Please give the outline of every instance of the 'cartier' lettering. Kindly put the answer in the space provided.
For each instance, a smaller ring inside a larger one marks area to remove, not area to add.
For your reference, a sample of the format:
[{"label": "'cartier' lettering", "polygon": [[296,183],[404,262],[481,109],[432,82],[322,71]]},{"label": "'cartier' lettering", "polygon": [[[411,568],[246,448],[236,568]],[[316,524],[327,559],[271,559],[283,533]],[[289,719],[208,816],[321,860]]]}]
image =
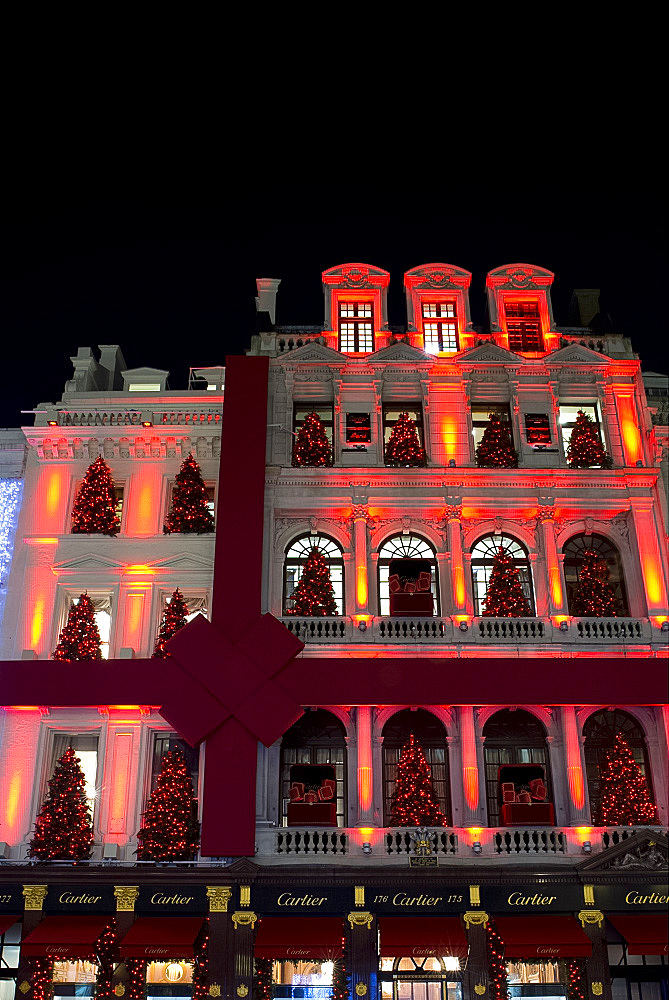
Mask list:
[{"label": "'cartier' lettering", "polygon": [[560,947],[540,946],[537,949],[537,955],[559,955],[560,951]]},{"label": "'cartier' lettering", "polygon": [[418,896],[408,896],[406,893],[400,892],[395,894],[392,901],[394,906],[435,906],[444,899],[442,897],[430,897],[422,894]]},{"label": "'cartier' lettering", "polygon": [[69,892],[63,892],[59,898],[59,902],[65,904],[92,904],[100,902],[102,898],[101,896],[94,896],[83,893],[79,895],[74,895]]},{"label": "'cartier' lettering", "polygon": [[327,897],[317,897],[306,894],[297,898],[286,891],[278,896],[277,902],[279,906],[320,906],[327,902]]},{"label": "'cartier' lettering", "polygon": [[509,895],[507,902],[511,905],[516,906],[549,906],[556,900],[557,896],[543,896],[537,893],[532,896],[524,896],[519,892],[514,892]]},{"label": "'cartier' lettering", "polygon": [[151,896],[151,903],[158,905],[186,905],[191,902],[192,902],[194,897],[188,896],[183,896],[176,894],[171,896],[167,896],[159,892]]},{"label": "'cartier' lettering", "polygon": [[655,893],[652,893],[648,895],[641,895],[637,890],[628,892],[624,900],[630,905],[659,904],[667,904],[669,901],[669,896]]}]

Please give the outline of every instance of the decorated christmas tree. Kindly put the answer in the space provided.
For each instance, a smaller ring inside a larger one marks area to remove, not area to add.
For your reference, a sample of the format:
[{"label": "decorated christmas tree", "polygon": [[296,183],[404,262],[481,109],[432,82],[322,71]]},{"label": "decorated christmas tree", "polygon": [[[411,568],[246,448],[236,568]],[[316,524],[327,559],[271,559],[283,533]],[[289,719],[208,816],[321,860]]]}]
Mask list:
[{"label": "decorated christmas tree", "polygon": [[139,860],[161,861],[172,860],[192,860],[199,845],[199,824],[197,820],[192,780],[182,751],[178,748],[165,754],[156,787],[151,794],[143,819],[143,825],[138,834],[137,856]]},{"label": "decorated christmas tree", "polygon": [[159,632],[154,649],[153,657],[166,658],[171,655],[165,650],[165,643],[170,639],[187,623],[188,606],[178,587],[173,593],[171,598],[164,611]]},{"label": "decorated christmas tree", "polygon": [[71,520],[72,524],[71,529],[72,533],[96,533],[114,536],[119,532],[121,525],[116,510],[117,500],[114,491],[114,485],[110,468],[102,457],[98,457],[88,468],[73,504]]},{"label": "decorated christmas tree", "polygon": [[294,605],[286,611],[286,615],[297,615],[305,617],[315,617],[336,616],[338,612],[327,563],[323,554],[316,548],[312,548],[309,554],[297,587],[288,599]]},{"label": "decorated christmas tree", "polygon": [[531,609],[528,601],[523,593],[518,571],[514,564],[513,559],[501,546],[495,555],[491,574],[483,603],[484,609],[482,613],[483,617],[531,617]]},{"label": "decorated christmas tree", "polygon": [[208,974],[209,959],[208,955],[209,941],[209,918],[207,918],[203,929],[200,933],[196,942],[193,973],[193,983],[192,1000],[203,1000],[212,995],[209,993]]},{"label": "decorated christmas tree", "polygon": [[494,920],[489,918],[486,928],[486,935],[488,958],[488,968],[490,985],[489,990],[491,1000],[506,1000],[510,995],[508,987],[507,968],[504,955],[504,944],[497,930]]},{"label": "decorated christmas tree", "polygon": [[598,823],[604,826],[637,825],[652,824],[656,823],[656,808],[650,797],[646,781],[625,739],[618,733],[613,747],[608,750],[600,777],[600,799]]},{"label": "decorated christmas tree", "polygon": [[214,518],[207,506],[208,500],[206,488],[201,475],[200,467],[190,453],[182,464],[174,484],[170,509],[163,529],[163,533],[195,533],[200,534],[214,532]]},{"label": "decorated christmas tree", "polygon": [[570,611],[574,616],[595,617],[617,617],[620,607],[619,602],[616,598],[614,589],[609,583],[609,570],[605,560],[598,553],[591,549],[585,549],[579,570],[578,585],[570,603]]},{"label": "decorated christmas tree", "polygon": [[402,412],[397,419],[385,448],[385,465],[411,467],[426,465],[426,460],[425,450],[420,445],[415,423],[409,416],[408,412]]},{"label": "decorated christmas tree", "polygon": [[346,954],[341,957],[336,959],[333,964],[333,975],[331,1000],[348,1000],[349,996],[349,977],[347,973],[346,962]]},{"label": "decorated christmas tree", "polygon": [[574,959],[570,959],[567,964],[568,979],[567,986],[567,994],[568,1000],[586,1000],[585,974],[584,963]]},{"label": "decorated christmas tree", "polygon": [[53,995],[53,958],[45,957],[47,958],[31,958],[30,962],[32,969],[32,1000],[49,1000]]},{"label": "decorated christmas tree", "polygon": [[610,468],[612,463],[610,457],[604,450],[597,424],[589,415],[580,410],[577,414],[577,418],[571,434],[566,454],[568,465],[572,468],[589,468],[594,466],[605,468]]},{"label": "decorated christmas tree", "polygon": [[272,1000],[272,959],[266,958],[255,958],[255,974],[254,981],[253,1000]]},{"label": "decorated christmas tree", "polygon": [[295,441],[293,449],[293,457],[292,462],[293,466],[332,466],[332,450],[323,424],[316,412],[312,412],[306,416]]},{"label": "decorated christmas tree", "polygon": [[96,1000],[110,1000],[115,996],[114,992],[113,977],[115,964],[118,960],[117,937],[115,921],[112,919],[109,926],[103,931],[96,943],[97,969],[95,994]]},{"label": "decorated christmas tree", "polygon": [[397,777],[391,804],[391,812],[390,827],[407,827],[424,826],[431,827],[447,825],[447,820],[440,808],[433,785],[431,770],[422,749],[411,732],[409,742],[403,747],[397,767]]},{"label": "decorated christmas tree", "polygon": [[145,996],[146,963],[144,959],[139,958],[126,958],[125,961],[128,977],[127,992],[125,1000],[144,1000]]},{"label": "decorated christmas tree", "polygon": [[72,604],[69,610],[67,622],[60,634],[58,644],[53,654],[53,659],[64,661],[87,660],[98,660],[102,658],[99,632],[95,618],[94,608],[90,599],[86,593],[80,595],[78,602]]},{"label": "decorated christmas tree", "polygon": [[507,421],[503,421],[496,412],[491,412],[482,438],[476,449],[476,459],[478,467],[502,467],[509,468],[518,466],[518,456],[513,446],[509,425]]},{"label": "decorated christmas tree", "polygon": [[29,857],[45,861],[54,859],[76,861],[83,860],[90,857],[93,838],[91,810],[86,797],[84,775],[73,747],[69,746],[57,762],[52,776],[48,783],[49,791],[35,823],[35,828],[28,852]]}]

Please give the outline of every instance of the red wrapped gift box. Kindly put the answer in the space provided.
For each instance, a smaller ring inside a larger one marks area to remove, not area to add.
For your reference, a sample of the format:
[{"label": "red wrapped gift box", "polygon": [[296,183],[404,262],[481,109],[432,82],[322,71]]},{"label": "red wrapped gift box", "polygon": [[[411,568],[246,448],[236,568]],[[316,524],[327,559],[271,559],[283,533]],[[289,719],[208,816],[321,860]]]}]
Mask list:
[{"label": "red wrapped gift box", "polygon": [[301,803],[289,803],[287,809],[288,826],[337,826],[336,802]]},{"label": "red wrapped gift box", "polygon": [[521,826],[554,825],[554,809],[552,803],[542,802],[516,802],[502,805],[500,812],[500,822],[502,826]]},{"label": "red wrapped gift box", "polygon": [[425,593],[416,592],[412,594],[408,593],[399,593],[390,595],[390,612],[391,616],[407,616],[430,617],[433,615],[433,601],[431,592]]}]

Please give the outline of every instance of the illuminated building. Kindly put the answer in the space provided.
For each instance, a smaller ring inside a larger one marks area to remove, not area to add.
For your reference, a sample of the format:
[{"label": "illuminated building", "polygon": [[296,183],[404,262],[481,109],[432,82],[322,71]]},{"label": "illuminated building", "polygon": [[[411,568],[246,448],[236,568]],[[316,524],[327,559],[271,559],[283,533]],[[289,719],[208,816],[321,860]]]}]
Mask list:
[{"label": "illuminated building", "polygon": [[[258,328],[247,359],[228,359],[227,385],[223,369],[192,369],[188,390],[170,390],[163,369],[126,370],[119,348],[80,349],[61,402],[45,409],[25,432],[30,451],[3,628],[6,689],[33,693],[5,712],[1,753],[6,864],[0,870],[10,915],[23,913],[23,886],[49,885],[46,900],[29,918],[117,912],[128,959],[162,948],[166,963],[151,962],[149,982],[189,996],[193,940],[185,919],[209,917],[209,984],[231,998],[252,990],[252,959],[275,959],[275,994],[325,990],[345,932],[352,994],[432,1000],[487,992],[486,920],[495,917],[518,996],[540,983],[565,996],[569,960],[584,959],[583,990],[610,998],[610,965],[621,964],[613,987],[635,980],[638,949],[660,976],[659,923],[666,898],[667,712],[662,691],[667,651],[666,503],[659,473],[666,436],[648,406],[638,358],[623,336],[555,324],[550,298],[551,272],[521,263],[498,268],[488,274],[489,330],[475,330],[469,312],[470,273],[447,264],[428,264],[405,273],[406,329],[389,327],[386,300],[390,274],[370,265],[348,264],[323,272],[324,322],[314,328],[275,326],[276,280],[258,279]],[[135,867],[136,831],[162,755],[175,743],[183,743],[201,806],[204,852],[196,867]],[[50,770],[70,736],[84,764],[94,804],[95,853],[90,866],[28,868],[23,861]],[[607,747],[620,730],[646,777],[658,816],[650,831],[596,826],[601,768]],[[86,684],[48,680],[38,670],[55,647],[71,600],[86,590],[95,604],[109,665],[91,664]],[[389,827],[397,762],[412,731],[428,760],[435,792],[449,825],[424,831]],[[182,634],[200,662],[216,667],[205,679],[175,638],[174,658],[191,672],[180,689],[169,692],[150,657],[165,602],[176,587],[219,631],[194,621]],[[117,537],[71,535],[69,517],[76,486],[99,454],[113,470],[122,525]],[[217,517],[217,536],[162,534],[173,478],[191,451],[200,465]],[[327,559],[338,615],[311,619],[289,614],[291,593],[314,546]],[[584,550],[593,548],[607,565],[619,612],[614,618],[577,617],[571,612]],[[500,546],[512,557],[531,613],[524,618],[491,618],[481,614],[495,555]],[[566,454],[579,411],[591,417],[612,467],[569,468]],[[333,448],[329,467],[293,466],[293,441],[311,412],[317,412]],[[385,465],[386,444],[402,412],[410,416],[425,454],[425,464]],[[493,413],[509,431],[518,466],[478,467],[475,457]],[[261,611],[285,623],[264,645],[247,620]],[[265,676],[245,669],[261,648],[282,661]],[[178,728],[183,705],[167,705],[170,697],[202,709]],[[280,734],[266,746],[256,740],[275,724]],[[21,661],[22,677],[12,681],[11,661]],[[165,927],[187,937],[165,943]],[[644,986],[660,989],[652,971]]]}]

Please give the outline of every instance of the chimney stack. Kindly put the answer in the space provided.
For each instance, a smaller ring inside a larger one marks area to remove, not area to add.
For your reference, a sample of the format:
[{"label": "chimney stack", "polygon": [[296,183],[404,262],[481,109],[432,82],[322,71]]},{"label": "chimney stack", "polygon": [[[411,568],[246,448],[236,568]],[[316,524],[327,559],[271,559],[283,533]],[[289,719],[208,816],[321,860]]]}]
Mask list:
[{"label": "chimney stack", "polygon": [[599,299],[600,293],[600,289],[575,289],[573,292],[570,307],[570,314],[575,320],[575,325],[587,327],[595,316],[600,312]]},{"label": "chimney stack", "polygon": [[276,321],[276,298],[281,279],[263,278],[257,278],[256,282],[258,294],[255,300],[258,318],[260,321],[265,313],[269,318],[269,329],[274,328]]}]

